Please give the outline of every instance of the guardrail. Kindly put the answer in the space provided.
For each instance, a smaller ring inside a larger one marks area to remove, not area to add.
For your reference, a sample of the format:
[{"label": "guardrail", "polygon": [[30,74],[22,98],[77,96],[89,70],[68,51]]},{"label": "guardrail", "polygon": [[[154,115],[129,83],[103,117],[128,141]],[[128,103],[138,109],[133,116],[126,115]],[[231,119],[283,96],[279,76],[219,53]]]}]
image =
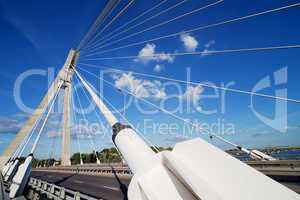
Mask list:
[{"label": "guardrail", "polygon": [[[300,160],[278,160],[276,161],[249,161],[245,162],[245,163],[261,172],[279,182],[283,182],[286,186],[299,193],[300,191],[299,186],[295,186],[294,184],[288,184],[289,182],[294,183],[299,183],[300,179],[299,180],[300,174]],[[34,170],[41,171],[46,171],[64,172],[77,173],[89,175],[110,175],[114,174],[131,176],[132,174],[128,166],[120,164],[108,165],[103,164],[99,165],[92,164],[90,165],[64,166],[51,167],[47,168],[39,168]]]},{"label": "guardrail", "polygon": [[132,173],[128,166],[112,165],[78,165],[76,166],[61,166],[45,168],[37,168],[34,170],[39,171],[56,171],[77,173],[88,174],[111,174],[128,175],[132,175]]},{"label": "guardrail", "polygon": [[251,166],[257,169],[274,168],[282,168],[294,170],[295,169],[300,169],[300,160],[276,160],[274,161],[247,161],[246,163]]},{"label": "guardrail", "polygon": [[274,161],[250,161],[246,163],[248,164],[257,170],[268,176],[269,176],[275,180],[285,182],[295,182],[299,183],[300,181],[300,161],[298,160],[278,160]]},{"label": "guardrail", "polygon": [[8,196],[6,192],[5,191],[3,178],[1,173],[0,175],[0,199],[3,200],[8,200]]},{"label": "guardrail", "polygon": [[29,188],[28,195],[27,193],[27,198],[33,200],[43,199],[48,198],[46,199],[65,200],[101,200],[103,199],[98,199],[72,190],[55,185],[39,179],[34,178],[30,178],[30,180],[28,184]]},{"label": "guardrail", "polygon": [[[249,161],[245,162],[245,163],[266,175],[277,181],[282,182],[300,182],[300,160],[277,160],[275,161]],[[108,164],[95,165],[97,164],[91,164],[89,165],[62,166],[43,168],[38,168],[34,170],[39,171],[43,171],[52,172],[50,171],[58,172],[62,172],[75,173],[87,175],[101,176],[106,175],[110,176],[114,174],[118,174],[118,175],[131,177],[132,173],[128,166],[120,164],[106,165]]]}]

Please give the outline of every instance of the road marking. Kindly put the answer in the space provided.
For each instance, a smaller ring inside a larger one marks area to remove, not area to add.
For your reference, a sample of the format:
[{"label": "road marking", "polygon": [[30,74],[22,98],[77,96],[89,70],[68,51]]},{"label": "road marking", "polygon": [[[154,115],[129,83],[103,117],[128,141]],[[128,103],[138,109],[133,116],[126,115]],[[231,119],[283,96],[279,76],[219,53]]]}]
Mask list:
[{"label": "road marking", "polygon": [[119,191],[120,189],[115,187],[103,186],[104,188],[116,191]]}]

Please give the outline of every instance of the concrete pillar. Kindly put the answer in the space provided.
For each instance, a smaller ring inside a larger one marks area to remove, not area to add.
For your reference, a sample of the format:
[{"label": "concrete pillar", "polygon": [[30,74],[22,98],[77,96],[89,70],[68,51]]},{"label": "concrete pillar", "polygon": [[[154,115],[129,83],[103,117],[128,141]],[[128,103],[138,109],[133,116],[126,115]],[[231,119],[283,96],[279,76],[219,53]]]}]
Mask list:
[{"label": "concrete pillar", "polygon": [[61,82],[63,80],[70,78],[69,73],[66,73],[73,69],[71,68],[75,66],[76,66],[76,62],[78,57],[78,52],[75,52],[77,51],[71,49],[68,55],[68,57],[63,67],[60,71],[56,79],[52,84],[49,89],[47,93],[38,107],[30,118],[20,130],[17,134],[15,138],[9,145],[1,156],[0,159],[0,168],[2,168],[13,154],[17,148],[21,145],[22,142],[32,129],[34,125],[40,117],[43,112],[44,108],[48,106],[49,103],[53,98],[56,93]]},{"label": "concrete pillar", "polygon": [[62,139],[62,148],[61,155],[62,163],[60,163],[64,166],[69,166],[71,165],[70,156],[70,132],[71,134],[70,125],[70,121],[71,97],[71,92],[72,90],[71,83],[66,82],[64,86],[64,107],[63,120]]}]

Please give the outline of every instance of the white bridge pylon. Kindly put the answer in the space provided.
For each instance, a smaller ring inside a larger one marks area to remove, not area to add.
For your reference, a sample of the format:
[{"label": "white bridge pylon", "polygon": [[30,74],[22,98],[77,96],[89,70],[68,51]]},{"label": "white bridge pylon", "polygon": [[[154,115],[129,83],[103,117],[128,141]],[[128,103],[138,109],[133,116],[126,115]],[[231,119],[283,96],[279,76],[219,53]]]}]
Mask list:
[{"label": "white bridge pylon", "polygon": [[[112,16],[121,0],[108,0],[106,5],[78,46],[77,50],[71,50],[64,65],[42,101],[31,117],[21,129],[4,153],[0,159],[0,167],[5,180],[9,182],[10,188],[10,197],[15,198],[22,194],[30,176],[35,151],[43,129],[50,114],[60,90],[64,89],[64,95],[62,129],[62,149],[61,153],[62,165],[71,165],[70,158],[70,118],[72,86],[72,78],[75,73],[93,100],[112,128],[112,140],[133,173],[133,177],[129,186],[128,195],[129,200],[240,200],[300,200],[299,195],[282,185],[278,183],[216,147],[199,138],[190,140],[176,144],[172,151],[166,151],[154,153],[143,138],[138,135],[134,128],[119,121],[105,104],[105,98],[97,94],[96,89],[83,78],[75,69],[80,50],[84,55],[82,61],[129,59],[140,57],[141,55],[91,58],[94,56],[160,40],[197,32],[225,25],[239,22],[300,6],[300,2],[233,18],[229,18],[206,25],[200,25],[189,29],[185,28],[177,32],[127,44],[123,44],[115,47],[111,46],[120,42],[174,22],[178,20],[222,3],[225,0],[219,0],[215,2],[171,18],[130,34],[121,35],[142,24],[184,4],[188,0],[183,0],[162,10],[140,22],[136,20],[149,15],[151,11],[156,9],[168,1],[164,0],[140,14],[108,34],[101,38],[99,36],[110,28],[128,9],[136,0],[129,1],[116,15]],[[294,49],[300,48],[300,44],[278,45],[274,46],[215,50],[208,53],[214,55],[227,53],[252,52]],[[215,137],[245,152],[254,159],[267,161],[275,159],[257,150],[249,150],[224,139],[216,135],[211,135],[211,138]],[[41,119],[42,124],[30,153],[21,165],[19,159]],[[296,100],[229,88],[215,87],[227,91],[300,103]],[[204,55],[208,52],[195,51],[196,52],[177,52],[168,54],[172,56],[181,56]],[[159,57],[160,54],[141,56],[145,58]],[[82,164],[81,154],[79,160]],[[171,81],[175,79],[166,78]],[[42,120],[43,115],[47,116]]]},{"label": "white bridge pylon", "polygon": [[[41,133],[53,106],[58,93],[61,88],[65,89],[64,102],[62,164],[69,165],[70,161],[69,147],[70,143],[70,99],[72,78],[73,74],[77,75],[86,90],[113,129],[112,139],[116,147],[120,152],[134,175],[128,189],[128,200],[163,200],[167,199],[178,200],[260,200],[270,199],[275,200],[294,200],[299,199],[299,195],[240,161],[214,146],[199,138],[183,142],[177,143],[172,151],[164,151],[156,154],[136,132],[133,128],[126,124],[122,124],[114,115],[102,100],[97,94],[95,88],[84,79],[75,69],[78,54],[75,50],[71,50],[67,60],[48,92],[34,114],[25,125],[18,134],[16,138],[5,152],[8,158],[17,150],[16,146],[20,145],[27,139],[25,139],[41,117],[46,112],[46,108],[49,107],[46,117],[35,141],[30,154],[22,165],[18,166],[10,188],[10,197],[13,198],[21,195],[30,176],[35,149]],[[12,166],[13,160],[9,160],[5,168],[6,172]]]},{"label": "white bridge pylon", "polygon": [[[10,144],[4,152],[1,158],[1,162],[0,162],[3,176],[5,174],[7,180],[12,178],[12,183],[10,186],[10,192],[9,197],[14,198],[22,194],[30,176],[34,154],[38,141],[52,109],[60,89],[64,89],[64,110],[62,138],[62,165],[71,165],[70,158],[70,109],[71,87],[72,77],[79,53],[71,48],[68,57],[64,65],[58,74],[58,75],[48,90],[42,101],[29,120],[25,124],[17,134],[15,139]],[[27,144],[27,138],[31,137],[35,130],[35,127],[49,106],[49,109],[39,132],[30,153],[26,158],[24,163],[19,166],[19,158],[21,155],[19,148],[24,149]]]},{"label": "white bridge pylon", "polygon": [[94,88],[75,70],[75,73],[79,78],[95,103],[106,119],[112,127],[113,133],[112,139],[115,145],[121,153],[126,162],[134,175],[128,189],[128,200],[163,200],[167,199],[178,200],[261,200],[271,199],[274,200],[293,200],[300,199],[298,194],[261,173],[218,148],[199,138],[183,142],[178,143],[171,152],[165,151],[155,154],[142,138],[128,125],[120,123],[98,95],[96,93]]}]

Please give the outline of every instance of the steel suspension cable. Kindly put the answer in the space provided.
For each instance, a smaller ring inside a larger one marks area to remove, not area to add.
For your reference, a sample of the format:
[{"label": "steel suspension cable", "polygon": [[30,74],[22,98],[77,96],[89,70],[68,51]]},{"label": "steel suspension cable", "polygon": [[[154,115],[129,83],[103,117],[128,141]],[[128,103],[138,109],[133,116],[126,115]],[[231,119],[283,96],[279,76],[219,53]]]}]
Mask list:
[{"label": "steel suspension cable", "polygon": [[[138,42],[132,43],[114,48],[109,49],[94,53],[86,55],[83,55],[83,57],[87,57],[96,55],[100,55],[104,53],[110,52],[122,49],[152,42],[156,41],[173,37],[179,36],[183,34],[191,33],[203,30],[228,24],[243,21],[252,18],[269,14],[285,10],[292,8],[299,7],[300,3],[297,3],[277,8],[261,12],[255,13],[240,17],[226,20],[214,23],[207,25],[197,27],[192,29],[184,30],[170,34],[142,41]],[[98,50],[101,48],[98,48],[94,50]]]},{"label": "steel suspension cable", "polygon": [[58,85],[58,90],[57,90],[55,95],[49,108],[42,125],[38,133],[37,138],[36,138],[30,153],[33,154],[36,148],[38,143],[41,136],[41,134],[47,122],[51,112],[54,106],[56,99],[63,84],[64,83],[60,83],[59,87]]},{"label": "steel suspension cable", "polygon": [[138,129],[135,128],[131,122],[129,122],[129,120],[122,115],[123,114],[119,112],[107,99],[102,95],[103,100],[113,108],[115,112],[117,112],[120,117],[129,125],[136,130],[136,131],[148,144],[149,145],[154,148],[155,151],[158,152],[159,152],[159,149],[148,139],[147,139],[145,135],[141,133]]},{"label": "steel suspension cable", "polygon": [[[23,147],[26,143],[26,142],[28,139],[29,135],[27,135],[22,142],[18,147],[13,153],[10,157],[6,162],[6,164],[12,161],[14,161],[18,156],[19,158],[20,153],[19,153]],[[7,174],[8,170],[7,171],[4,176]],[[11,167],[10,165],[9,169]]]},{"label": "steel suspension cable", "polygon": [[107,4],[104,9],[99,15],[93,24],[88,31],[79,44],[77,48],[79,50],[83,48],[92,36],[96,31],[98,28],[105,20],[111,13],[118,4],[121,1],[119,0],[110,0]]},{"label": "steel suspension cable", "polygon": [[[296,103],[300,103],[300,100],[288,98],[286,98],[270,95],[265,94],[261,93],[253,92],[237,89],[230,88],[213,85],[205,84],[206,83],[188,81],[177,79],[162,76],[147,74],[132,71],[124,70],[120,70],[115,68],[89,64],[81,63],[79,63],[79,64],[92,67],[96,67],[99,69],[97,66],[107,69],[109,69],[115,72],[121,73],[124,72],[130,73],[143,76],[146,77],[155,78],[163,80],[173,81],[175,82],[193,85],[206,87],[209,88],[218,89],[226,91],[244,94],[262,97],[273,99],[281,100]],[[81,67],[77,67],[86,72],[93,74],[87,70]]]},{"label": "steel suspension cable", "polygon": [[[99,159],[96,153],[96,146],[89,131],[87,131],[89,139],[93,149],[95,156]],[[80,98],[76,89],[75,91],[79,104],[80,108],[83,112],[83,106],[82,106]],[[85,115],[86,114],[82,112],[81,114],[82,114],[85,121],[88,121]]]},{"label": "steel suspension cable", "polygon": [[[121,90],[137,99],[142,101],[150,105],[171,116],[174,118],[184,122],[196,128],[196,131],[199,127],[199,125],[191,122],[189,120],[182,118],[175,114],[167,110],[162,108],[143,98],[139,97],[133,93],[129,91],[121,89]],[[209,133],[209,135],[217,138],[228,144],[233,146],[239,149],[240,150],[244,151],[247,153],[249,153],[251,151],[247,149],[233,143],[218,135],[213,133]],[[120,89],[108,81],[100,77],[96,76],[94,77],[96,77],[112,87],[116,89]]]},{"label": "steel suspension cable", "polygon": [[123,93],[122,92],[123,96],[123,111],[122,115],[126,118],[126,95]]},{"label": "steel suspension cable", "polygon": [[[52,151],[50,153],[50,159],[53,158],[55,163],[56,150],[57,142],[56,143],[56,138],[57,137],[53,136],[53,139],[51,147],[52,147]],[[61,114],[61,119],[58,121],[61,121],[62,117],[62,116]]]},{"label": "steel suspension cable", "polygon": [[[77,130],[77,126],[79,123],[78,119],[76,115],[74,100],[73,95],[71,97],[72,105],[73,121],[73,125],[74,123],[76,124],[77,122],[77,125],[75,125],[75,129],[73,130],[76,130],[76,140],[79,153],[80,163],[78,164],[81,164],[83,162],[81,152],[81,148],[79,139]],[[75,91],[74,85],[72,91]]]},{"label": "steel suspension cable", "polygon": [[[93,91],[99,95],[102,100],[103,98],[103,101],[111,107],[123,120],[127,122],[128,126],[129,125],[136,130],[136,131],[149,145],[154,146],[152,147],[156,150],[155,151],[159,152],[159,149],[149,140],[137,129],[118,111],[118,109],[113,106],[112,103],[111,103],[99,92],[90,84],[86,81],[85,81],[93,90]],[[75,71],[77,76],[80,76],[78,71],[76,69]],[[83,77],[79,77],[82,78],[84,81],[84,78]]]},{"label": "steel suspension cable", "polygon": [[[34,134],[35,130],[36,130],[39,123],[41,122],[42,118],[43,117],[40,117],[32,130],[27,140],[26,141],[26,142],[23,146],[18,156],[19,157],[21,157],[26,148],[26,147]],[[44,112],[46,110],[45,108]]]},{"label": "steel suspension cable", "polygon": [[[23,149],[24,148],[28,145],[27,144],[29,141],[32,135],[32,131],[31,130],[27,136],[26,134],[26,136],[22,142],[15,151],[11,157],[10,160],[14,160],[16,158],[20,157],[21,153],[22,155]],[[36,124],[36,122],[34,127],[35,129]]]},{"label": "steel suspension cable", "polygon": [[[29,132],[31,133],[27,135],[24,139],[19,147],[15,150],[13,154],[6,163],[7,164],[11,162],[14,162],[16,158],[20,158],[21,154],[22,156],[22,150],[27,146],[28,140],[29,142],[31,135],[32,137],[32,132]],[[8,165],[8,170],[6,170],[6,173],[2,176],[5,177],[7,175],[13,166],[13,163],[12,165]]]},{"label": "steel suspension cable", "polygon": [[121,26],[117,28],[111,32],[109,34],[105,36],[99,41],[98,42],[96,41],[90,45],[91,46],[85,49],[87,50],[91,48],[95,46],[94,45],[97,43],[99,43],[100,46],[100,42],[104,41],[106,38],[111,36],[115,33],[121,30],[129,24],[130,24],[135,21],[149,13],[163,4],[169,0],[164,0],[162,1],[155,6],[149,9],[148,9],[133,19],[125,23]]},{"label": "steel suspension cable", "polygon": [[114,35],[115,36],[110,37],[102,42],[101,43],[101,44],[96,44],[95,47],[97,47],[107,41],[112,39],[116,37],[133,29],[136,27],[137,27],[157,17],[174,9],[179,6],[187,2],[189,0],[183,0],[178,3],[158,13],[146,19],[141,22],[134,25],[120,32],[119,33]]},{"label": "steel suspension cable", "polygon": [[[101,118],[98,112],[95,110],[95,113],[97,118],[101,124],[102,128],[105,126],[103,124]],[[84,94],[84,95],[90,104],[93,102],[89,99],[89,98],[87,93],[83,88],[82,90]],[[75,78],[76,78],[79,83],[80,81],[76,75]]]},{"label": "steel suspension cable", "polygon": [[50,160],[52,158],[53,158],[53,160],[56,152],[56,140],[54,136],[53,138],[52,145],[51,146],[52,150],[49,155]]},{"label": "steel suspension cable", "polygon": [[199,8],[193,10],[189,12],[183,14],[171,19],[155,25],[137,32],[130,34],[122,38],[108,43],[97,48],[101,49],[107,46],[110,46],[117,43],[127,39],[138,35],[154,29],[165,25],[175,21],[181,19],[185,17],[201,11],[219,4],[220,3],[221,3],[225,0],[220,0],[216,2],[215,2]]},{"label": "steel suspension cable", "polygon": [[[165,55],[172,56],[187,56],[202,55],[206,55],[225,54],[232,53],[251,52],[255,52],[268,51],[277,50],[294,49],[298,49],[300,48],[300,44],[296,44],[292,45],[287,45],[275,46],[263,47],[247,48],[233,49],[217,50],[205,51],[207,50],[201,51],[190,52],[170,53],[169,53]],[[99,58],[89,59],[85,59],[83,60],[89,61],[108,60],[117,60],[128,59],[147,58],[158,58],[162,56],[162,55],[163,54],[159,53],[158,54],[148,55],[128,56],[105,57]]]},{"label": "steel suspension cable", "polygon": [[[12,157],[12,158],[21,157],[21,156],[25,150],[29,142],[34,134],[35,131],[37,127],[42,119],[42,117],[41,115],[37,121],[35,121],[34,127],[30,130],[29,134],[28,134],[23,142],[14,153]],[[42,112],[43,115],[46,109],[46,106]]]},{"label": "steel suspension cable", "polygon": [[[96,116],[102,127],[104,130],[104,125],[103,124],[100,116],[98,112],[97,111],[96,109],[95,112]],[[90,104],[93,102],[89,99],[89,98],[87,93],[83,87],[82,91],[83,90],[84,95]],[[76,78],[79,83],[80,81],[76,75],[75,78]]]},{"label": "steel suspension cable", "polygon": [[96,34],[91,40],[89,40],[85,46],[86,49],[89,45],[89,44],[93,45],[91,43],[98,37],[110,26],[123,14],[124,14],[135,1],[136,0],[131,0],[117,15],[113,17],[113,18],[105,27],[101,29],[101,31]]}]

